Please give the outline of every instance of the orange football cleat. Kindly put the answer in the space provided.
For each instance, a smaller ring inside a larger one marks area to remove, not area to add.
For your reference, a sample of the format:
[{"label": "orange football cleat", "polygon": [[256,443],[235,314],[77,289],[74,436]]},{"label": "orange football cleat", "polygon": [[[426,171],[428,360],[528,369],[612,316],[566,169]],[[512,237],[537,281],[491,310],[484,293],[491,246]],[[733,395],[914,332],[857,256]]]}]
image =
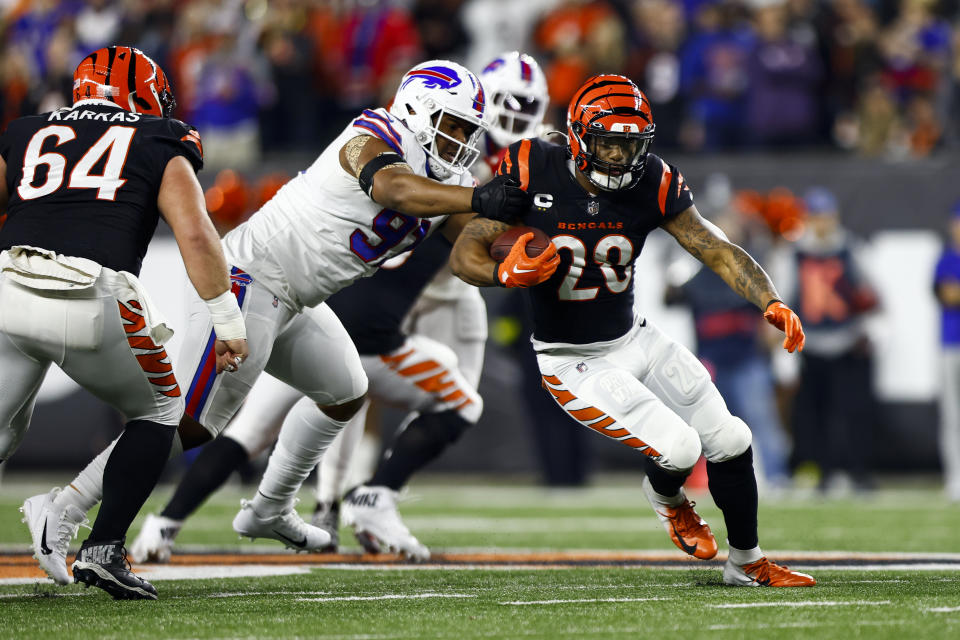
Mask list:
[{"label": "orange football cleat", "polygon": [[765,556],[755,562],[743,565],[737,565],[728,560],[725,565],[723,573],[724,582],[731,585],[740,586],[797,587],[807,587],[816,585],[816,580],[810,575],[790,570],[785,566],[778,565],[770,561]]},{"label": "orange football cleat", "polygon": [[657,510],[658,515],[676,546],[688,554],[700,559],[711,559],[717,554],[718,546],[709,526],[694,510],[695,503],[685,499],[683,503],[677,507],[671,508],[661,506]]},{"label": "orange football cleat", "polygon": [[642,484],[644,492],[655,512],[676,546],[689,555],[702,559],[711,559],[716,555],[718,548],[716,540],[709,526],[694,510],[695,503],[688,500],[681,490],[683,501],[679,506],[670,507],[661,502],[665,499],[655,492],[648,478],[644,477]]}]

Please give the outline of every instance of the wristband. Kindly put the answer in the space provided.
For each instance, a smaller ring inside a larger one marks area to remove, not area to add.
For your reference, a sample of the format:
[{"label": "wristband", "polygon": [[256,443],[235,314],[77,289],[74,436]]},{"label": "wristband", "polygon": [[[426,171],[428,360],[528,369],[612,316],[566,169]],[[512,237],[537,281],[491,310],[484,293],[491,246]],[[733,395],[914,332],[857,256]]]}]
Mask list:
[{"label": "wristband", "polygon": [[493,274],[493,278],[495,285],[501,287],[506,287],[505,283],[501,281],[500,276],[499,270],[502,263],[500,262],[495,262],[494,267]]},{"label": "wristband", "polygon": [[782,300],[775,298],[773,298],[765,305],[764,310],[765,311],[773,304],[778,302],[782,304]]},{"label": "wristband", "polygon": [[218,339],[223,340],[246,339],[246,333],[244,319],[236,299],[232,291],[228,290],[218,296],[205,302],[208,307],[213,324],[214,331]]}]

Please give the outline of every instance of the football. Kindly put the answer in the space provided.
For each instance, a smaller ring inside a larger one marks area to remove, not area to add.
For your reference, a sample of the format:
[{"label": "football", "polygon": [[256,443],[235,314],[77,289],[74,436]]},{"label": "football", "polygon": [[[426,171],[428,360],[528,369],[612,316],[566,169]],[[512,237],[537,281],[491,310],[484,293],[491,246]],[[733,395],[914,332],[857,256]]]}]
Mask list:
[{"label": "football", "polygon": [[539,229],[527,226],[516,226],[505,231],[497,237],[491,245],[489,251],[491,257],[499,262],[505,259],[519,237],[531,231],[535,236],[526,244],[526,253],[528,257],[535,257],[544,251],[551,244],[551,239],[546,233]]}]

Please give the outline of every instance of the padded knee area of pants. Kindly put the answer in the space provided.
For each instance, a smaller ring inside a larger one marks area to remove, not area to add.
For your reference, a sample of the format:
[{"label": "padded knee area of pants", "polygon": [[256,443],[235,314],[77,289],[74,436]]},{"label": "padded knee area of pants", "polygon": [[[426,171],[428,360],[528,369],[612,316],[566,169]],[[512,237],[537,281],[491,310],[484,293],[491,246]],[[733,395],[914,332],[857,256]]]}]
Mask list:
[{"label": "padded knee area of pants", "polygon": [[709,462],[723,462],[740,456],[749,448],[752,442],[752,433],[744,421],[737,417],[731,415],[722,422],[719,427],[707,435],[703,436],[703,453]]},{"label": "padded knee area of pants", "polygon": [[665,470],[685,473],[694,467],[701,454],[701,445],[699,436],[693,428],[686,426],[675,431],[674,438],[667,451],[660,451],[662,457],[659,463]]}]

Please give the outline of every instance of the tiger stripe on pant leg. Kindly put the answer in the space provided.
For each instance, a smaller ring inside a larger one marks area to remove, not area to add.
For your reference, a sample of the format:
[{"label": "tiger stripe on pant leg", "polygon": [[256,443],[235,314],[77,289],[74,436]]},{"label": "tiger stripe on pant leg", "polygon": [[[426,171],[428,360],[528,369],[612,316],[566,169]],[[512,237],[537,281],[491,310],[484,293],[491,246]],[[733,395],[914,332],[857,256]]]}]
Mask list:
[{"label": "tiger stripe on pant leg", "polygon": [[542,380],[542,386],[554,399],[561,408],[576,420],[585,426],[605,436],[618,441],[645,454],[654,459],[661,459],[661,454],[625,428],[616,423],[615,419],[595,407],[590,405],[576,396],[566,388],[558,377],[543,375]]}]

